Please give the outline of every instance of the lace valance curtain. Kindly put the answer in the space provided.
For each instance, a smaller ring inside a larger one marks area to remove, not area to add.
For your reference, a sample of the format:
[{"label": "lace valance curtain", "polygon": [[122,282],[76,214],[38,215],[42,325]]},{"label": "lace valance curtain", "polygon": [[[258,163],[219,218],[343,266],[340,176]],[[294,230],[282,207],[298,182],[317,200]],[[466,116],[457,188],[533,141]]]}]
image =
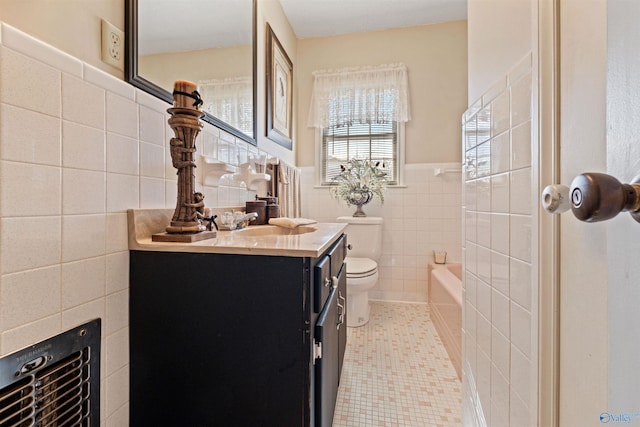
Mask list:
[{"label": "lace valance curtain", "polygon": [[408,74],[406,66],[402,64],[386,64],[379,66],[371,66],[318,71],[313,73],[314,81],[308,122],[308,126],[321,128],[331,126],[339,126],[350,125],[354,123],[374,123],[405,122],[411,119],[409,103]]},{"label": "lace valance curtain", "polygon": [[197,82],[199,91],[204,102],[202,109],[207,112],[247,134],[253,134],[253,81],[251,77],[233,77],[235,78],[205,80]]}]

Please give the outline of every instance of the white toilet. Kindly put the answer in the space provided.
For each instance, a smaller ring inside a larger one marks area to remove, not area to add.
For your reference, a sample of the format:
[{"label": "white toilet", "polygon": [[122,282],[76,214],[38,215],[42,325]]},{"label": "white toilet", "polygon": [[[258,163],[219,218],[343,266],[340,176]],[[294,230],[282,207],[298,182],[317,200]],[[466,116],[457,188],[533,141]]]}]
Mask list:
[{"label": "white toilet", "polygon": [[348,223],[345,231],[349,247],[346,258],[347,278],[347,327],[357,327],[365,325],[369,320],[370,309],[368,297],[368,291],[375,286],[379,278],[377,262],[381,255],[382,227],[383,219],[379,217],[363,217],[343,216],[337,218],[337,222]]}]

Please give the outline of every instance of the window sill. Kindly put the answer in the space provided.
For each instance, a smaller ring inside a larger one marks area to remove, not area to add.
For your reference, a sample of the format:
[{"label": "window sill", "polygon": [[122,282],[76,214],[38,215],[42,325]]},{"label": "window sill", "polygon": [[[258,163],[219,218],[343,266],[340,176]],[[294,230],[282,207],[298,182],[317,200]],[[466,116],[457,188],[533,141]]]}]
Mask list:
[{"label": "window sill", "polygon": [[[387,185],[386,187],[387,189],[408,188],[408,186],[403,184],[395,184],[393,185]],[[329,189],[335,187],[332,185],[314,185],[313,189]]]}]

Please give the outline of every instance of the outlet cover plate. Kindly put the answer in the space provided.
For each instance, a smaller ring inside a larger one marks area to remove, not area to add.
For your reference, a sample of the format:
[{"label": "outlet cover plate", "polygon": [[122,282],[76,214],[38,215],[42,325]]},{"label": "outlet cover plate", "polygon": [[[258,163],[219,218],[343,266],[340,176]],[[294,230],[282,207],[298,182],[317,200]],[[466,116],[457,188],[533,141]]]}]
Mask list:
[{"label": "outlet cover plate", "polygon": [[124,71],[124,32],[106,20],[102,19],[101,22],[101,46],[102,44],[101,55],[102,61],[117,68],[122,71]]}]

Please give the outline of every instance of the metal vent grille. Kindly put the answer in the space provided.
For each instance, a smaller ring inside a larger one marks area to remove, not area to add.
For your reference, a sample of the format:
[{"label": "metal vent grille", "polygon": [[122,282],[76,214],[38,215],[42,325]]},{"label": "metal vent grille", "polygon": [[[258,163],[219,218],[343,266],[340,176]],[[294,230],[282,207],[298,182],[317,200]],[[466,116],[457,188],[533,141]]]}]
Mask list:
[{"label": "metal vent grille", "polygon": [[99,389],[100,319],[88,323],[33,346],[0,359],[0,426],[15,427],[29,426],[46,427],[80,426],[85,427],[99,426]]}]

